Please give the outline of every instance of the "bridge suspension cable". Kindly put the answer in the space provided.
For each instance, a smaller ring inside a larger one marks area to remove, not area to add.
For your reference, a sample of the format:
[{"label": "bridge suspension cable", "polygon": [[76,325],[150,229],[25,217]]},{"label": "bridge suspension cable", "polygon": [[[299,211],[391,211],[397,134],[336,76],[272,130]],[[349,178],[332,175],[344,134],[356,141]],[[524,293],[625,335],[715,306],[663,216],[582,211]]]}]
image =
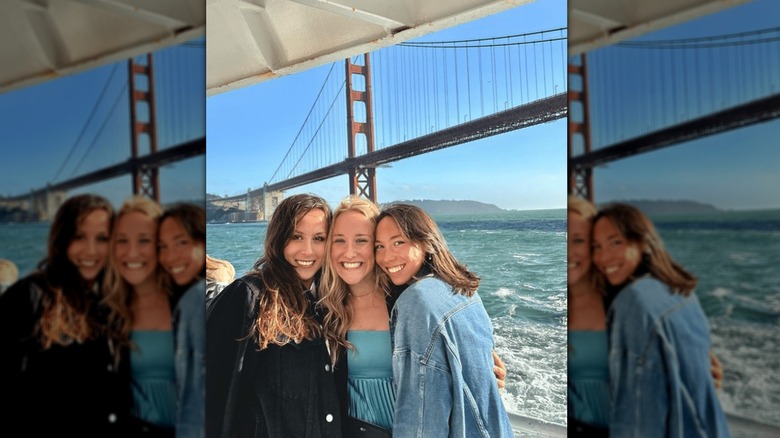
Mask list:
[{"label": "bridge suspension cable", "polygon": [[703,37],[680,38],[678,39],[656,40],[626,41],[616,44],[617,47],[632,48],[655,49],[693,49],[720,48],[736,46],[760,44],[780,41],[780,26],[758,30]]},{"label": "bridge suspension cable", "polygon": [[[780,26],[735,33],[687,38],[627,41],[589,53],[591,113],[594,122],[591,130],[594,149],[615,144],[663,131],[668,128],[722,114],[719,120],[704,124],[699,135],[703,135],[776,117],[777,109],[772,109],[768,100],[780,94]],[[741,118],[731,110],[753,103],[756,111],[740,110],[745,114],[753,114]]]},{"label": "bridge suspension cable", "polygon": [[57,180],[65,167],[68,163],[73,154],[78,147],[80,142],[97,113],[97,111],[117,71],[118,64],[115,64],[112,69],[110,74],[107,79],[89,114],[78,135],[71,147],[65,159],[62,163],[52,179],[51,180],[52,182]]}]

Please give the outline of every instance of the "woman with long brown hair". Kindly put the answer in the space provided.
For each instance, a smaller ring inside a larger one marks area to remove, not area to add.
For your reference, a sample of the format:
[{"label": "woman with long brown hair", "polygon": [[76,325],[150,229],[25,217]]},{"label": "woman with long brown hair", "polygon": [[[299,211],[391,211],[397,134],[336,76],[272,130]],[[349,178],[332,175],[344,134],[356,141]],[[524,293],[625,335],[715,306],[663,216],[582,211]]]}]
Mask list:
[{"label": "woman with long brown hair", "polygon": [[206,349],[208,358],[206,416],[207,437],[280,437],[284,436],[341,437],[341,414],[345,396],[337,391],[331,362],[322,329],[323,313],[317,306],[320,272],[325,256],[325,247],[331,215],[330,207],[323,199],[313,195],[299,194],[284,199],[277,207],[268,223],[263,254],[249,273],[233,282],[214,298],[207,311]]},{"label": "woman with long brown hair", "polygon": [[493,363],[492,351],[494,346],[492,324],[477,291],[481,279],[453,256],[434,220],[419,207],[406,204],[392,204],[383,208],[377,219],[375,242],[375,260],[399,294],[390,316],[390,328],[393,338],[393,376],[396,393],[393,434],[397,436],[462,436],[509,437],[513,434],[509,419],[491,372]]},{"label": "woman with long brown hair", "polygon": [[632,205],[615,203],[601,208],[593,219],[593,263],[606,280],[607,298],[610,303],[607,318],[609,341],[609,378],[612,391],[612,412],[609,430],[611,437],[637,436],[653,432],[654,436],[677,437],[697,436],[730,437],[727,421],[717,396],[715,382],[710,371],[710,342],[708,321],[694,292],[696,278],[670,256],[650,219]]},{"label": "woman with long brown hair", "polygon": [[176,436],[191,438],[203,437],[205,433],[205,315],[206,295],[205,278],[206,212],[203,206],[187,203],[177,203],[166,208],[159,221],[158,238],[159,260],[162,267],[172,280],[174,293],[178,298],[173,314],[174,343],[176,358],[175,362],[177,391]]},{"label": "woman with long brown hair", "polygon": [[108,260],[109,242],[114,213],[111,204],[99,195],[83,194],[66,199],[55,215],[48,238],[47,254],[35,271],[17,282],[0,296],[0,377],[2,381],[3,431],[29,436],[123,436],[131,406],[129,377],[126,359],[122,359],[121,332],[107,322],[107,308],[102,305],[103,291],[101,283]]}]

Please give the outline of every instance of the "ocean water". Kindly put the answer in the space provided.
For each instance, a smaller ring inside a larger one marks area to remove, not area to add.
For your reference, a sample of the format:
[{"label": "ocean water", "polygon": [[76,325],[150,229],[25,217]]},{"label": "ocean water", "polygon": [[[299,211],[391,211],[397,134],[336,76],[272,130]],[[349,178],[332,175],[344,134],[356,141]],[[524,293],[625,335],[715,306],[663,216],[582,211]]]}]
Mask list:
[{"label": "ocean water", "polygon": [[[517,211],[488,215],[434,217],[454,255],[481,277],[480,295],[493,323],[496,350],[507,366],[507,388],[503,395],[508,412],[563,425],[566,419],[566,218],[565,209],[559,210]],[[262,223],[242,224],[209,224],[207,230],[207,252],[212,256],[225,259],[234,264],[237,276],[249,270],[261,253],[266,224]]]},{"label": "ocean water", "polygon": [[30,273],[45,255],[50,224],[46,222],[40,222],[38,223],[0,223],[0,258],[6,259],[15,263],[19,270],[20,277]]}]

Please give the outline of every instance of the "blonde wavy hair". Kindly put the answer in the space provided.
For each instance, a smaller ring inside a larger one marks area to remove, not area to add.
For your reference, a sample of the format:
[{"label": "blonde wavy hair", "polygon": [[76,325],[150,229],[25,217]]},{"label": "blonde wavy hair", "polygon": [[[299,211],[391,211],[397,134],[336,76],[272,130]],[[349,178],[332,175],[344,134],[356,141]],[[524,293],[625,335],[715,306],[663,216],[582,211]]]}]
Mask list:
[{"label": "blonde wavy hair", "polygon": [[[159,226],[159,219],[163,212],[161,207],[156,201],[142,196],[135,195],[125,200],[116,216],[110,241],[109,262],[103,285],[105,293],[104,303],[110,308],[108,320],[110,325],[121,333],[123,343],[129,346],[129,339],[134,317],[131,308],[132,296],[132,286],[124,280],[118,270],[116,261],[114,257],[117,235],[117,229],[116,225],[124,215],[133,212],[143,213],[155,223],[155,227]],[[170,292],[169,281],[158,262],[155,274],[158,289]],[[156,231],[152,238],[157,239]]]},{"label": "blonde wavy hair", "polygon": [[[323,326],[324,336],[331,346],[339,346],[330,350],[331,361],[335,364],[341,352],[346,348],[354,351],[354,346],[345,339],[353,318],[352,302],[348,299],[349,293],[349,286],[338,276],[331,258],[332,238],[330,234],[326,246],[320,292],[322,296],[320,302],[327,310]],[[356,212],[361,214],[372,223],[372,229],[376,228],[376,219],[379,214],[379,208],[371,201],[355,195],[351,195],[341,201],[341,202],[334,212],[330,227],[331,234],[338,218],[343,214],[349,212]],[[375,282],[375,288],[379,288],[387,294],[389,290],[386,279],[380,275],[380,269],[374,262],[373,271]],[[372,235],[371,246],[374,244]]]},{"label": "blonde wavy hair", "polygon": [[[567,208],[569,213],[577,213],[588,222],[591,228],[591,236],[589,236],[592,242],[592,227],[594,222],[593,219],[596,216],[597,212],[595,205],[588,200],[574,195],[569,195],[568,197]],[[604,294],[605,290],[606,281],[602,274],[596,269],[594,264],[591,259],[590,269],[588,273],[592,287],[596,290]],[[592,251],[589,247],[590,252],[592,257]]]}]

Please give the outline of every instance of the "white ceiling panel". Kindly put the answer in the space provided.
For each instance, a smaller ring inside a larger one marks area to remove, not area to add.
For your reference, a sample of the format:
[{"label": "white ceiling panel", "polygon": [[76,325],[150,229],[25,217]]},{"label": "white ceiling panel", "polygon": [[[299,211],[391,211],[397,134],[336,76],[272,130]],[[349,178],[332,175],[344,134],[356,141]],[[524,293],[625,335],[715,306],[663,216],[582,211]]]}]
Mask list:
[{"label": "white ceiling panel", "polygon": [[690,20],[750,1],[751,0],[568,0],[568,39],[569,55],[571,56],[609,45]]},{"label": "white ceiling panel", "polygon": [[43,81],[83,71],[184,42],[205,34],[205,0],[0,0],[0,93],[36,84]]},{"label": "white ceiling panel", "polygon": [[211,95],[243,87],[391,45],[531,2],[532,0],[399,0],[388,1],[366,0],[207,0],[207,94]]}]

